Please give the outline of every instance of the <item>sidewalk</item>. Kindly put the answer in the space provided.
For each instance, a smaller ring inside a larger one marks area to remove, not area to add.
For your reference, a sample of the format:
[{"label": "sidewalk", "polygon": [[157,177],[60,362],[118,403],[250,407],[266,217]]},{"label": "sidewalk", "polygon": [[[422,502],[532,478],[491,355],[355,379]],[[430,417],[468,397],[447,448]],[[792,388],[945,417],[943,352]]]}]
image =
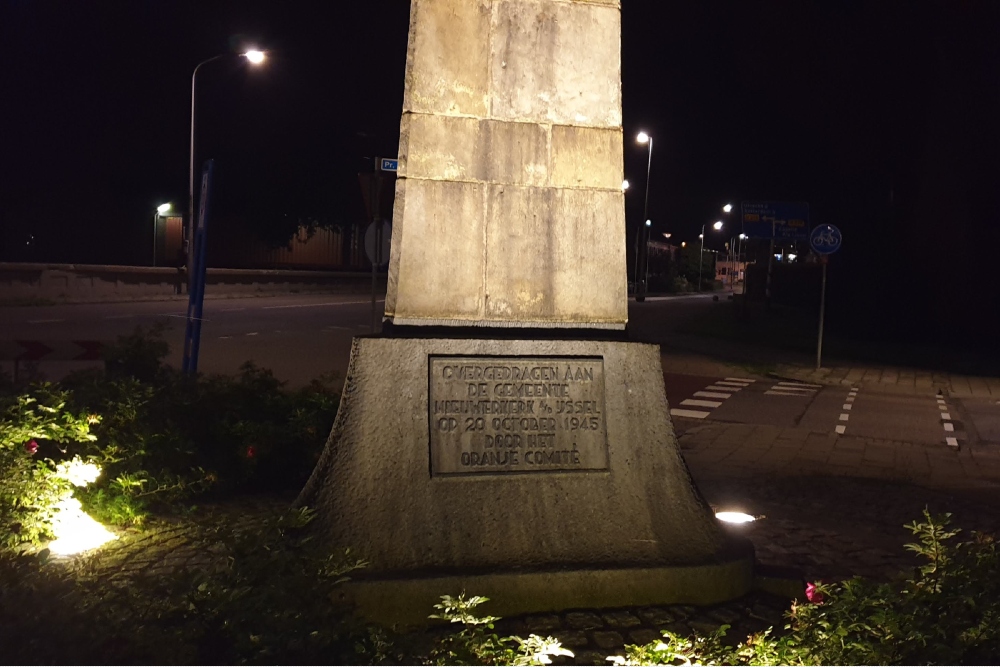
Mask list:
[{"label": "sidewalk", "polygon": [[966,398],[983,398],[1000,400],[1000,378],[971,376],[894,367],[854,366],[842,366],[815,368],[792,364],[779,364],[773,376],[828,385],[863,386],[870,390],[904,394],[931,394],[940,392],[947,396]]}]

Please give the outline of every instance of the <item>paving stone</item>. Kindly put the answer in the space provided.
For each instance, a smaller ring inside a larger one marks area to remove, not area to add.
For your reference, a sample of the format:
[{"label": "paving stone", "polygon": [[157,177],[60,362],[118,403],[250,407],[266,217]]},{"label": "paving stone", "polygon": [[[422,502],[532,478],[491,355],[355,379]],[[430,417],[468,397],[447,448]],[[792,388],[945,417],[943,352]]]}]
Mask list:
[{"label": "paving stone", "polygon": [[592,629],[603,628],[605,624],[601,617],[594,613],[588,612],[572,612],[565,615],[565,621],[568,628],[580,630],[588,630]]},{"label": "paving stone", "polygon": [[687,621],[692,630],[701,635],[709,634],[718,630],[721,624],[713,621],[698,619],[697,618]]},{"label": "paving stone", "polygon": [[560,616],[553,614],[535,614],[526,616],[523,619],[526,626],[532,633],[538,634],[549,633],[562,627]]},{"label": "paving stone", "polygon": [[723,607],[719,607],[705,611],[705,616],[712,621],[716,621],[721,624],[727,624],[731,625],[739,620],[743,615],[734,610]]},{"label": "paving stone", "polygon": [[682,620],[690,617],[698,611],[696,607],[688,605],[670,605],[669,610]]},{"label": "paving stone", "polygon": [[609,628],[622,629],[635,627],[642,624],[641,620],[632,614],[626,611],[617,611],[603,614],[602,617],[605,623]]},{"label": "paving stone", "polygon": [[598,648],[611,650],[614,649],[621,649],[624,645],[624,639],[620,632],[608,630],[601,630],[592,632],[592,639],[594,643]]},{"label": "paving stone", "polygon": [[628,641],[634,644],[640,646],[654,642],[662,639],[662,633],[656,630],[645,628],[638,628],[628,633]]},{"label": "paving stone", "polygon": [[[588,650],[575,653],[574,664],[581,665],[602,665],[607,666],[612,664],[607,660],[607,656],[613,654],[606,651]],[[624,654],[623,650],[618,653]]]},{"label": "paving stone", "polygon": [[636,613],[642,620],[644,624],[656,628],[677,621],[677,616],[666,610],[658,607],[647,607],[636,610]]},{"label": "paving stone", "polygon": [[553,632],[553,636],[560,641],[563,646],[571,649],[584,648],[589,645],[589,639],[587,633],[582,630],[560,630]]}]

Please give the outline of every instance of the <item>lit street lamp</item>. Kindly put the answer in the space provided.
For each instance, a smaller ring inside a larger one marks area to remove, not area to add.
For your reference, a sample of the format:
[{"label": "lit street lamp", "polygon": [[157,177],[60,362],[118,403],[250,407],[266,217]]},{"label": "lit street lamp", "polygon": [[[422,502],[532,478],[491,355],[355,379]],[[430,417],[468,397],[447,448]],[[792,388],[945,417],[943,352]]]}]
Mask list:
[{"label": "lit street lamp", "polygon": [[[196,78],[198,71],[203,65],[228,56],[230,54],[219,54],[197,64],[193,70],[191,82],[191,98],[189,176],[187,233],[187,263],[188,283],[189,291],[191,286],[193,262],[194,214],[195,147]],[[259,65],[263,63],[266,57],[265,52],[255,49],[251,49],[239,55],[246,58],[253,65]]]},{"label": "lit street lamp", "polygon": [[[648,144],[647,178],[646,183],[643,220],[645,220],[645,227],[640,227],[637,241],[635,297],[637,302],[644,302],[648,272],[648,234],[651,223],[648,216],[648,207],[652,149],[653,149],[653,138],[644,131],[640,131],[636,138],[638,144]],[[641,281],[639,277],[641,273]]]},{"label": "lit street lamp", "polygon": [[158,205],[154,214],[153,235],[153,243],[152,266],[156,267],[157,245],[157,226],[159,217],[166,215],[171,209],[172,205],[169,203],[163,203],[165,204]]},{"label": "lit street lamp", "polygon": [[[702,231],[699,237],[701,240],[701,250],[699,256],[699,274],[698,291],[701,292],[702,282],[702,268],[703,264],[704,242],[705,226],[703,223],[702,227]],[[723,227],[723,221],[717,221],[712,226],[713,230],[720,231]]]}]

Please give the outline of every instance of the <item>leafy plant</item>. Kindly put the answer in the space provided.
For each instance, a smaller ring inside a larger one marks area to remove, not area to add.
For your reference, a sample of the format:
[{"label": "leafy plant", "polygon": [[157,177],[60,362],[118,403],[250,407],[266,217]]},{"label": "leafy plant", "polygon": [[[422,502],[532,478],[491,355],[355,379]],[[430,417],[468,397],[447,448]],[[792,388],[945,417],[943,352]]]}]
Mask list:
[{"label": "leafy plant", "polygon": [[710,636],[684,638],[665,631],[663,641],[647,645],[626,647],[626,656],[608,658],[621,665],[695,663],[764,665],[787,664],[821,665],[826,664],[994,664],[1000,656],[1000,566],[995,538],[977,532],[970,541],[953,542],[960,530],[949,528],[950,514],[933,518],[926,509],[923,521],[907,525],[918,541],[905,547],[926,560],[905,582],[877,583],[858,577],[834,584],[812,583],[806,594],[813,602],[793,602],[784,634],[774,635],[772,629],[753,635],[734,648],[723,644],[726,626]]},{"label": "leafy plant", "polygon": [[70,443],[89,443],[95,439],[89,428],[99,420],[95,416],[76,413],[67,409],[68,394],[48,385],[40,385],[30,393],[0,398],[0,546],[10,548],[22,543],[38,543],[41,539],[51,536],[52,521],[57,511],[57,505],[72,489],[68,469],[51,458],[42,458],[38,452],[47,452],[57,459],[66,460],[66,446]]},{"label": "leafy plant", "polygon": [[442,602],[433,606],[441,612],[429,617],[463,625],[463,629],[455,633],[450,633],[442,637],[430,653],[428,664],[445,665],[491,665],[495,664],[516,665],[544,665],[552,663],[550,656],[573,656],[572,652],[561,647],[560,642],[552,637],[542,638],[532,633],[526,640],[515,636],[501,638],[492,630],[499,617],[487,616],[479,617],[474,612],[476,607],[489,599],[478,595],[466,598],[464,592],[457,597],[446,595],[441,596]]}]

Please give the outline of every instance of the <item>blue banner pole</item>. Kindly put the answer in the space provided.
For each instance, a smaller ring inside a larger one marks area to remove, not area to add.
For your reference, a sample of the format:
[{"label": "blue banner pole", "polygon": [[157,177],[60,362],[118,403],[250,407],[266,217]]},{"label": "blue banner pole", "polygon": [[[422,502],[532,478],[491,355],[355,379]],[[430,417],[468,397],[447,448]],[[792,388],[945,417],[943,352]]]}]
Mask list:
[{"label": "blue banner pole", "polygon": [[193,262],[187,314],[184,353],[182,367],[184,373],[193,375],[197,373],[206,271],[206,232],[214,162],[212,159],[206,161],[202,173],[199,215],[193,238]]}]

